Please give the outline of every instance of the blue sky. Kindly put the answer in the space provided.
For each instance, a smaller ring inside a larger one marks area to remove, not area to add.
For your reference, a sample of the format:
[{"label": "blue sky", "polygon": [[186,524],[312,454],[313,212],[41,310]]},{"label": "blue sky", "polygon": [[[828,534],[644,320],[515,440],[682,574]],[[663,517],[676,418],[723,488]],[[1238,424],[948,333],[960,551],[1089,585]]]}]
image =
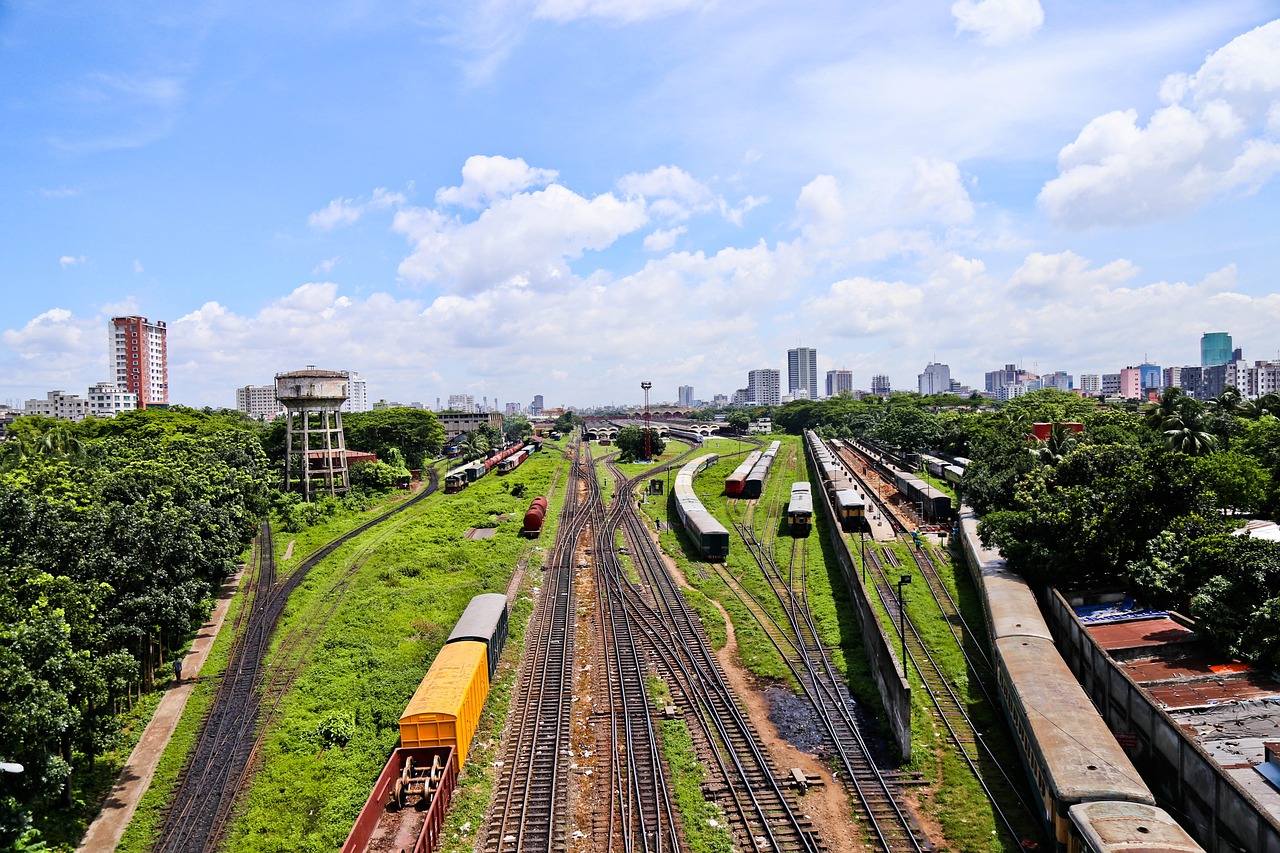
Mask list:
[{"label": "blue sky", "polygon": [[744,386],[748,369],[784,365],[788,346],[815,346],[821,370],[847,366],[862,389],[875,372],[910,390],[927,361],[945,361],[964,383],[1009,361],[1042,371],[1109,372],[1148,358],[1164,365],[1197,363],[1200,333],[1228,329],[1250,359],[1279,356],[1280,2],[1109,2],[970,0],[884,4],[678,0],[555,0],[400,3],[59,4],[0,1],[0,282],[0,401],[14,402],[107,379],[107,317],[128,312],[168,321],[171,399],[191,405],[233,405],[234,389],[307,364],[361,371],[374,398],[431,403],[451,393],[582,405],[638,401],[640,380],[654,382],[654,400],[673,399],[683,383],[703,399]]}]

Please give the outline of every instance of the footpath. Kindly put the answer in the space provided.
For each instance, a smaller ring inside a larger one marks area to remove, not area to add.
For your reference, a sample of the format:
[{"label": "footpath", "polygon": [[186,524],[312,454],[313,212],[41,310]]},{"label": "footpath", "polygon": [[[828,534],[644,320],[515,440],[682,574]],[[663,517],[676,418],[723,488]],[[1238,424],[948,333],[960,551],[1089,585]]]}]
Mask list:
[{"label": "footpath", "polygon": [[227,580],[220,590],[217,602],[209,619],[198,632],[182,665],[183,681],[173,686],[162,699],[97,816],[89,827],[76,853],[102,853],[115,850],[151,781],[159,761],[180,719],[213,643],[222,625],[241,577],[240,572]]}]

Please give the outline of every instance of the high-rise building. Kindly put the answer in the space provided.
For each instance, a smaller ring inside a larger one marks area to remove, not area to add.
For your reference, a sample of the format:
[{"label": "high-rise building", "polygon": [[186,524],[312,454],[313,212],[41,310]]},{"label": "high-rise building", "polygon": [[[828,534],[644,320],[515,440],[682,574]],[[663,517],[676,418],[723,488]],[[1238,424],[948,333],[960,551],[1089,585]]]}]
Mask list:
[{"label": "high-rise building", "polygon": [[1039,380],[1041,388],[1052,388],[1064,391],[1069,391],[1073,390],[1073,377],[1064,371],[1059,370],[1045,375],[1042,375]]},{"label": "high-rise building", "polygon": [[261,386],[248,385],[236,389],[236,409],[246,413],[255,420],[272,420],[284,412],[284,407],[278,401],[275,385]]},{"label": "high-rise building", "polygon": [[780,383],[780,370],[765,368],[748,371],[747,402],[759,405],[778,406],[781,400]]},{"label": "high-rise building", "polygon": [[845,369],[835,369],[826,372],[826,396],[832,397],[844,392],[853,392],[853,378],[852,371]]},{"label": "high-rise building", "polygon": [[365,412],[370,410],[370,404],[368,398],[367,384],[361,375],[355,372],[347,371],[348,381],[348,397],[340,409],[344,412]]},{"label": "high-rise building", "polygon": [[1162,377],[1162,371],[1159,365],[1148,363],[1143,363],[1138,366],[1141,376],[1141,384],[1143,389],[1149,389],[1160,390],[1163,384]]},{"label": "high-rise building", "polygon": [[536,415],[540,415],[544,410],[544,396],[540,394],[534,396],[530,406],[530,413]]},{"label": "high-rise building", "polygon": [[693,386],[683,385],[678,387],[678,405],[685,408],[694,406]]},{"label": "high-rise building", "polygon": [[1201,340],[1201,367],[1208,367],[1222,365],[1232,360],[1233,350],[1231,335],[1227,332],[1209,332],[1203,334]]},{"label": "high-rise building", "polygon": [[918,391],[921,396],[927,396],[937,394],[944,394],[950,391],[951,382],[949,365],[930,362],[918,377]]},{"label": "high-rise building", "polygon": [[722,408],[726,407],[730,404],[730,400],[729,396],[722,394],[716,394],[713,398],[713,406],[717,408]]},{"label": "high-rise building", "polygon": [[1119,396],[1121,389],[1121,373],[1113,373],[1111,374],[1103,374],[1101,377],[1101,393],[1105,396],[1110,397]]},{"label": "high-rise building", "polygon": [[1120,371],[1119,378],[1119,395],[1127,399],[1143,399],[1143,373],[1140,367],[1127,366]]},{"label": "high-rise building", "polygon": [[883,374],[877,374],[872,377],[871,390],[871,394],[887,397],[891,392],[891,387],[889,377]]},{"label": "high-rise building", "polygon": [[1003,369],[985,373],[985,388],[986,392],[998,393],[1003,388],[1010,385],[1024,385],[1037,379],[1036,375],[1020,368],[1015,364],[1010,363],[1005,365]]},{"label": "high-rise building", "polygon": [[1080,390],[1086,394],[1098,394],[1101,390],[1101,383],[1100,376],[1096,374],[1082,374],[1080,377]]},{"label": "high-rise building", "polygon": [[[806,397],[810,399],[817,399],[820,393],[817,378],[817,369],[816,365],[817,353],[815,349],[803,347],[788,350],[788,394],[794,397]],[[803,390],[804,394],[798,393]]]},{"label": "high-rise building", "polygon": [[448,410],[453,411],[467,413],[475,413],[477,409],[475,402],[474,395],[466,394],[455,394],[449,395],[448,402]]},{"label": "high-rise building", "polygon": [[109,362],[115,365],[114,382],[136,396],[138,408],[143,409],[150,405],[168,405],[168,392],[166,326],[164,321],[151,322],[140,316],[113,317],[109,323]]}]

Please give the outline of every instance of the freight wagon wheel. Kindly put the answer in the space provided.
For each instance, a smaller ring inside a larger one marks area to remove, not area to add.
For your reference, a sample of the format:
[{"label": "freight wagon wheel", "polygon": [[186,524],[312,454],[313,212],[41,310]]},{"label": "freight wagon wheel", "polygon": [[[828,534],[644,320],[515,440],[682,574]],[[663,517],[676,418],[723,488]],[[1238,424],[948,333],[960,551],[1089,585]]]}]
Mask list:
[{"label": "freight wagon wheel", "polygon": [[404,782],[402,778],[398,778],[394,785],[392,800],[397,809],[403,808],[404,802]]}]

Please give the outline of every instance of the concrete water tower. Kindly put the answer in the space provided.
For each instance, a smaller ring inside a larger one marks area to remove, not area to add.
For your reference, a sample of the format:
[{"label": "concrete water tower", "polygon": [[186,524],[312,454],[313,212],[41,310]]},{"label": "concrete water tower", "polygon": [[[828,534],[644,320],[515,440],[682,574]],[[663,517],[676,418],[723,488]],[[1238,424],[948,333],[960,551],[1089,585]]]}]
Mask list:
[{"label": "concrete water tower", "polygon": [[312,499],[314,481],[320,479],[319,490],[334,494],[347,491],[350,485],[340,407],[348,397],[348,375],[343,372],[320,370],[309,364],[308,369],[277,374],[275,378],[277,400],[286,408],[287,419],[285,469],[285,490],[299,490],[308,502]]}]

